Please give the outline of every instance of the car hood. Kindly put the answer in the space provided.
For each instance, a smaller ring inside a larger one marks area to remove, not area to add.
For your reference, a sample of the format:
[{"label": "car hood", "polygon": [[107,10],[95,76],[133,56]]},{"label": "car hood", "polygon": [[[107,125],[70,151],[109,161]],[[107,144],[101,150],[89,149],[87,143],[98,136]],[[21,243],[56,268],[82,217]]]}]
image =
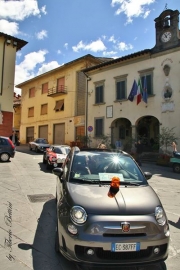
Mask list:
[{"label": "car hood", "polygon": [[61,159],[66,158],[66,155],[64,154],[56,154],[57,159],[60,158]]},{"label": "car hood", "polygon": [[78,205],[82,206],[86,210],[88,214],[105,215],[141,215],[150,214],[154,213],[155,207],[161,204],[160,200],[151,186],[140,186],[136,187],[132,186],[125,187],[125,186],[120,187],[119,191],[114,198],[108,197],[109,186],[82,185],[67,183],[67,197],[68,202],[71,206]]}]

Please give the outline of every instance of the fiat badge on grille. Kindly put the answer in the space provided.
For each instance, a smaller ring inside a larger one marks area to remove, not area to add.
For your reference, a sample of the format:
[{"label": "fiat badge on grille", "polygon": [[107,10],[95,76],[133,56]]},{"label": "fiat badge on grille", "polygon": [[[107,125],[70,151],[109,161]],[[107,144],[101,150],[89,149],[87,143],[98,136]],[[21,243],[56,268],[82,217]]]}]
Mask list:
[{"label": "fiat badge on grille", "polygon": [[126,233],[130,231],[130,223],[126,222],[123,222],[121,223],[122,231]]}]

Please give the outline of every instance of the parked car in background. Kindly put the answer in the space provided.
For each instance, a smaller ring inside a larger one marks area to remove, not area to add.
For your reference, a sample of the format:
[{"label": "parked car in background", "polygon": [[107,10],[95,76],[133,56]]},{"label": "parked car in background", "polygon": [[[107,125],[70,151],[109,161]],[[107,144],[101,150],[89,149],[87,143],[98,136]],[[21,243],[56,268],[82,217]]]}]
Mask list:
[{"label": "parked car in background", "polygon": [[106,149],[81,149],[73,147],[61,168],[54,168],[53,172],[57,177],[56,191],[57,207],[57,219],[56,250],[61,252],[66,258],[80,265],[84,265],[89,269],[95,265],[103,267],[144,265],[145,264],[152,264],[166,260],[168,253],[168,249],[170,237],[168,220],[164,209],[159,198],[151,186],[147,182],[153,175],[149,172],[143,172],[134,159],[128,154],[122,151],[113,151]]},{"label": "parked car in background", "polygon": [[43,163],[46,164],[46,168],[48,169],[56,167],[61,167],[63,163],[64,162],[67,155],[70,151],[71,147],[67,145],[52,145],[44,151],[43,156]]},{"label": "parked car in background", "polygon": [[170,166],[172,166],[174,172],[176,173],[180,173],[180,155],[176,155],[178,156],[175,156],[171,158],[170,159]]},{"label": "parked car in background", "polygon": [[0,160],[1,162],[5,162],[9,161],[10,158],[14,158],[15,154],[15,147],[11,140],[8,137],[0,136]]},{"label": "parked car in background", "polygon": [[33,150],[35,150],[37,152],[44,152],[48,147],[49,149],[50,145],[46,139],[44,138],[36,138],[38,139],[33,140],[35,141],[29,142],[29,147],[30,151]]}]

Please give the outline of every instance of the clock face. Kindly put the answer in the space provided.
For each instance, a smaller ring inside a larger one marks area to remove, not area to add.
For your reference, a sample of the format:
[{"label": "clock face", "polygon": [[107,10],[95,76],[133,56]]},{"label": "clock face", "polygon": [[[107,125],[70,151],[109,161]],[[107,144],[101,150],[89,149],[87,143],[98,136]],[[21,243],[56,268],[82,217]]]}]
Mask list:
[{"label": "clock face", "polygon": [[163,33],[161,37],[162,42],[168,42],[171,38],[172,35],[171,32],[167,31]]}]

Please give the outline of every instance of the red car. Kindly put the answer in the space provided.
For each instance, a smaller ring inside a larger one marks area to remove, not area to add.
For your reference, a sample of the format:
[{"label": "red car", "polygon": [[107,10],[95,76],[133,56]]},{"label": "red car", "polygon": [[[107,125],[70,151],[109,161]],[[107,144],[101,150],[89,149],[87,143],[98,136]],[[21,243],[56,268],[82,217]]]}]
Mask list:
[{"label": "red car", "polygon": [[46,168],[48,169],[57,167],[61,167],[64,162],[67,155],[70,152],[71,148],[70,146],[66,145],[52,145],[44,151],[43,158],[43,163],[46,164]]}]

